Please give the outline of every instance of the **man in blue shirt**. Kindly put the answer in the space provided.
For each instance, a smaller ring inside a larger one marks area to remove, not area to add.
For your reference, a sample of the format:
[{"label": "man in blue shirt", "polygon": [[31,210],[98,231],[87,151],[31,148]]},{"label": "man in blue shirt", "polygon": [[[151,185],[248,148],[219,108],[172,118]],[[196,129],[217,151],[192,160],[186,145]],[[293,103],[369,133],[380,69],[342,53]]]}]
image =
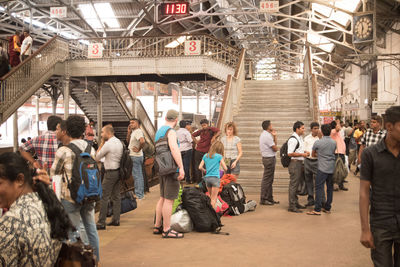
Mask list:
[{"label": "man in blue shirt", "polygon": [[162,234],[162,238],[183,238],[183,234],[175,231],[170,228],[170,223],[172,212],[173,202],[178,196],[180,184],[178,183],[184,178],[185,174],[183,166],[181,154],[178,145],[176,132],[172,129],[177,125],[178,117],[178,112],[174,110],[169,110],[165,118],[166,122],[157,132],[155,138],[155,142],[164,137],[168,130],[168,142],[171,153],[180,171],[178,172],[159,177],[160,185],[160,198],[156,207],[156,219],[153,234]]},{"label": "man in blue shirt", "polygon": [[[331,127],[328,123],[321,126],[321,130],[324,135],[322,139],[316,141],[313,146],[312,151],[312,156],[318,158],[318,169],[315,183],[316,185],[316,197],[315,206],[313,211],[307,212],[308,215],[321,215],[321,207],[324,212],[330,213],[331,205],[333,197],[333,175],[335,167],[335,158],[336,142],[330,137],[331,131]],[[324,207],[322,207],[323,193],[325,182],[327,187],[327,198]]]}]

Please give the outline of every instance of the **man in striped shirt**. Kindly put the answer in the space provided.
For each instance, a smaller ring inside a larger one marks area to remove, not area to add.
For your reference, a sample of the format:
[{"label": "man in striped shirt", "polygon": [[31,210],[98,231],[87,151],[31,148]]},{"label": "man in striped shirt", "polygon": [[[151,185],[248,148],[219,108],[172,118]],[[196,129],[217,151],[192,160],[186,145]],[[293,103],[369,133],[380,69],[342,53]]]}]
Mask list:
[{"label": "man in striped shirt", "polygon": [[367,147],[369,147],[376,144],[386,136],[386,130],[383,130],[382,127],[383,121],[381,116],[372,116],[371,121],[371,128],[367,130],[363,136],[360,141],[361,143],[360,149],[358,155],[358,163],[361,164],[361,157],[363,150]]}]

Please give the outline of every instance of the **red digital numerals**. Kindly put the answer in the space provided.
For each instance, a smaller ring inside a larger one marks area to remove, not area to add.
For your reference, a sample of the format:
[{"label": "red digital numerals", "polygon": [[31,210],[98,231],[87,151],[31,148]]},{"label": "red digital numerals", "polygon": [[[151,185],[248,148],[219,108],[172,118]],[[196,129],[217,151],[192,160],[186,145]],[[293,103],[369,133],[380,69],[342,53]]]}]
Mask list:
[{"label": "red digital numerals", "polygon": [[183,15],[188,13],[188,3],[164,3],[162,4],[161,4],[163,12],[162,11],[163,15]]}]

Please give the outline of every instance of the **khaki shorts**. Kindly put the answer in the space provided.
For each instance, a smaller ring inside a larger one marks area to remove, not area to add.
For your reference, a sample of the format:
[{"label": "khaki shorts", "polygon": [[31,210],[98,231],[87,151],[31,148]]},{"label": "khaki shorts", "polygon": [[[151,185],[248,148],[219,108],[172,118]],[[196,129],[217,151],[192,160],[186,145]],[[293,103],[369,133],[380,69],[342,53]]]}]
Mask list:
[{"label": "khaki shorts", "polygon": [[177,179],[179,175],[179,173],[174,173],[164,176],[160,176],[159,180],[160,188],[160,196],[166,199],[173,200],[177,198],[178,196],[180,185],[179,181]]}]

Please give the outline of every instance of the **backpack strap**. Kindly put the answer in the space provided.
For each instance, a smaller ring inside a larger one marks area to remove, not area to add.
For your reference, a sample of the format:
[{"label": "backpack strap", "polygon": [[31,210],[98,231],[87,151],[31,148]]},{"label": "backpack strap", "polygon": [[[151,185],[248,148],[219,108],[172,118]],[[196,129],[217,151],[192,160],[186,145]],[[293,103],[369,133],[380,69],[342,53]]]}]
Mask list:
[{"label": "backpack strap", "polygon": [[299,147],[300,143],[298,139],[294,136],[293,135],[289,137],[288,142],[291,138],[295,138],[297,142],[297,144],[294,151],[293,150],[293,154]]},{"label": "backpack strap", "polygon": [[90,156],[91,152],[90,154],[92,146],[88,143],[88,144],[84,152],[89,154]]},{"label": "backpack strap", "polygon": [[[75,156],[79,156],[80,153],[82,153],[81,149],[78,148],[75,144],[71,143],[70,143],[66,146],[69,148],[77,155]],[[88,146],[90,146],[89,144]]]}]

